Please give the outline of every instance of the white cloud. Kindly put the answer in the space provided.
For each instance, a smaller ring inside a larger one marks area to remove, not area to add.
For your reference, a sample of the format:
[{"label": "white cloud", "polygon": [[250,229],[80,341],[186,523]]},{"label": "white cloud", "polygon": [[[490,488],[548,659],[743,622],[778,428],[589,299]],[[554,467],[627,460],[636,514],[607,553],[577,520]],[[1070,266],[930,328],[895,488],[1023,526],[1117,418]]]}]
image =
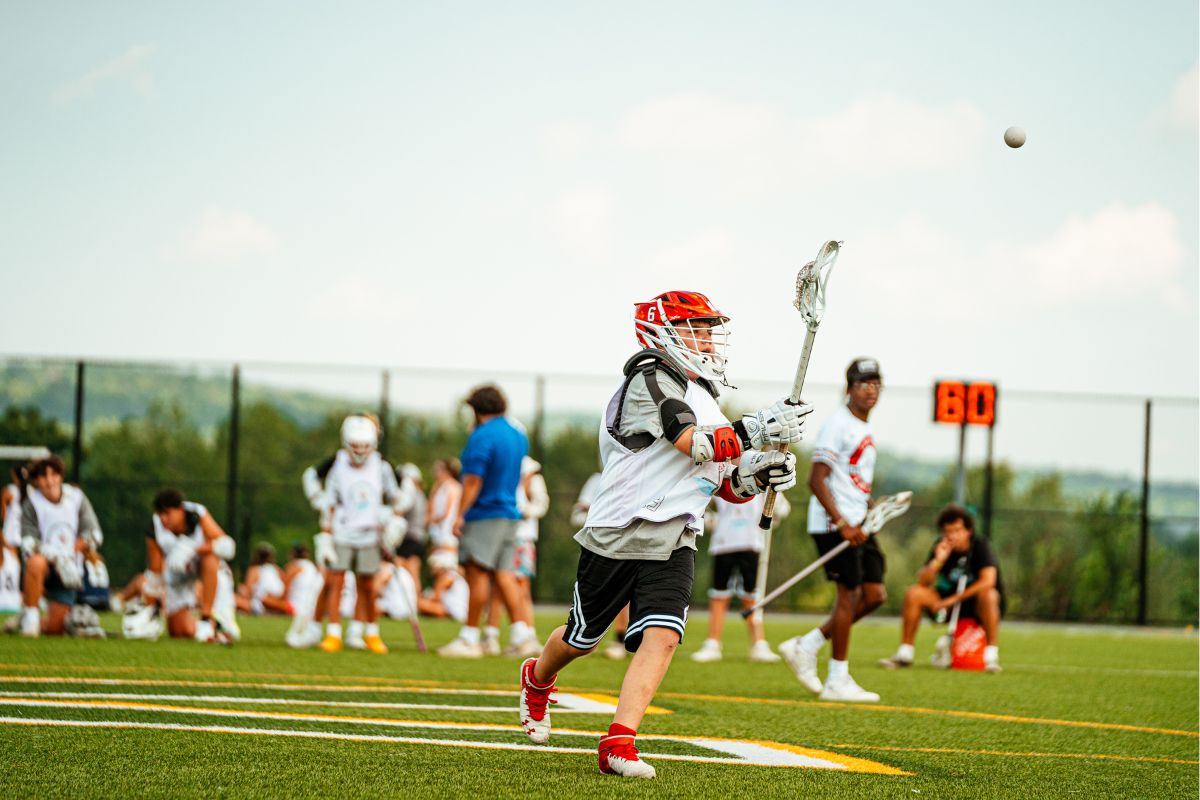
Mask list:
[{"label": "white cloud", "polygon": [[579,188],[560,195],[550,206],[548,213],[551,229],[560,245],[571,257],[588,262],[604,261],[610,253],[613,237],[615,199],[609,191],[597,188]]},{"label": "white cloud", "polygon": [[1187,131],[1196,132],[1200,129],[1200,65],[1195,65],[1177,80],[1170,99],[1170,120]]},{"label": "white cloud", "polygon": [[1017,249],[1013,257],[1013,267],[1032,271],[1041,292],[1058,303],[1078,297],[1119,298],[1127,295],[1166,291],[1173,287],[1183,265],[1184,247],[1179,234],[1179,221],[1171,211],[1154,202],[1135,207],[1114,203],[1090,215],[1073,215],[1048,240]]},{"label": "white cloud", "polygon": [[278,249],[278,239],[271,229],[245,212],[214,207],[210,207],[203,212],[199,220],[185,233],[176,250],[184,258],[191,261],[210,263],[231,263],[250,256],[272,256]]},{"label": "white cloud", "polygon": [[131,47],[118,57],[93,69],[78,79],[61,85],[54,93],[54,100],[59,103],[66,103],[90,95],[102,84],[109,82],[125,82],[136,92],[143,97],[148,96],[153,92],[154,78],[148,67],[148,63],[157,50],[155,45],[139,45]]},{"label": "white cloud", "polygon": [[765,140],[778,132],[781,121],[779,113],[766,104],[733,100],[702,94],[683,94],[659,98],[639,105],[625,114],[618,127],[619,139],[627,146],[636,150],[661,151],[705,155],[730,152],[762,145]]}]

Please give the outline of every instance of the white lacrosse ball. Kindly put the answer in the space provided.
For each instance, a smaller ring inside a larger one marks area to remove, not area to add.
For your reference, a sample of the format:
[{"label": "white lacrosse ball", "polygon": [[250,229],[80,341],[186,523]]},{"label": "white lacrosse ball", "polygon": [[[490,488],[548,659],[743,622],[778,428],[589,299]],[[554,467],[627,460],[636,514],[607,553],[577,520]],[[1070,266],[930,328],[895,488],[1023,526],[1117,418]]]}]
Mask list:
[{"label": "white lacrosse ball", "polygon": [[1011,148],[1019,148],[1025,143],[1026,139],[1025,131],[1021,128],[1016,126],[1011,126],[1004,133],[1004,142]]}]

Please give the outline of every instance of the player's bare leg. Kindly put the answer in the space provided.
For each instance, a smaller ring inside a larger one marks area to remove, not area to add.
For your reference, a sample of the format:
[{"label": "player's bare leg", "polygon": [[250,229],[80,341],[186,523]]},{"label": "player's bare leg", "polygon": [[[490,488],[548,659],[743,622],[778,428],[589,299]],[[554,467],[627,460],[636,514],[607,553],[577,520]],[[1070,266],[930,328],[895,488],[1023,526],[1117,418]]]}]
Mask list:
[{"label": "player's bare leg", "polygon": [[709,615],[708,636],[700,649],[691,655],[691,660],[703,663],[719,661],[722,657],[721,640],[726,612],[730,604],[730,596],[715,596],[710,598],[708,607]]},{"label": "player's bare leg", "polygon": [[539,657],[526,659],[520,667],[520,720],[523,728],[533,743],[541,744],[548,740],[550,732],[549,705],[555,702],[551,696],[556,689],[556,681],[558,672],[573,661],[594,652],[594,648],[585,651],[565,643],[566,625],[559,627],[550,635]]},{"label": "player's bare leg", "polygon": [[599,767],[602,772],[628,777],[655,778],[656,772],[653,767],[640,759],[635,743],[636,731],[665,675],[679,643],[679,634],[671,629],[652,627],[644,630],[641,642],[626,673],[622,686],[614,719],[607,736],[601,737],[599,749]]},{"label": "player's bare leg", "polygon": [[[341,613],[340,604],[345,575],[344,571],[336,570],[326,570],[325,589],[322,594],[328,621],[326,628],[326,635],[319,646],[323,651],[332,653],[340,651],[343,646],[341,626]],[[318,600],[318,610],[320,610],[322,600]]]},{"label": "player's bare leg", "polygon": [[490,596],[488,602],[488,612],[483,639],[483,645],[484,655],[500,655],[501,651],[500,636],[500,628],[502,617],[502,605],[501,596],[493,578],[490,588]]},{"label": "player's bare leg", "polygon": [[994,588],[990,588],[976,595],[976,611],[985,630],[987,644],[984,655],[985,671],[992,673],[998,673],[1002,671],[998,659],[998,635],[1001,615],[1000,592]]},{"label": "player's bare leg", "polygon": [[879,666],[890,669],[911,667],[914,660],[914,644],[921,620],[922,612],[932,609],[940,599],[935,589],[917,584],[907,588],[903,600],[901,614],[901,643],[893,657],[879,660]]},{"label": "player's bare leg", "polygon": [[378,654],[386,654],[388,650],[381,637],[378,622],[379,613],[373,575],[356,575],[356,602],[355,623],[360,625],[365,621],[365,631],[361,641],[364,648],[371,652]]}]

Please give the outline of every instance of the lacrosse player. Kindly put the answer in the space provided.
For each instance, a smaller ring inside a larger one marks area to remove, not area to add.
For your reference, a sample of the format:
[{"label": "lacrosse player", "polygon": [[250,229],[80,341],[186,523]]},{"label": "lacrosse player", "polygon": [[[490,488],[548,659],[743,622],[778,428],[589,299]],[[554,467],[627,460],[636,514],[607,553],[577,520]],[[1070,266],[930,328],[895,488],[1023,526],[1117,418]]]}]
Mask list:
[{"label": "lacrosse player", "polygon": [[[733,596],[740,597],[744,608],[750,608],[755,602],[758,567],[764,536],[758,525],[765,503],[765,494],[759,494],[745,504],[730,503],[718,497],[715,501],[716,515],[709,551],[713,559],[713,583],[709,593],[709,633],[700,650],[692,654],[691,660],[704,663],[718,661],[722,658],[721,637],[725,615]],[[749,657],[751,662],[772,663],[780,661],[780,656],[771,651],[769,643],[765,640],[762,621],[753,615],[746,619],[752,644]],[[790,505],[783,495],[778,495],[773,515],[773,524],[785,518],[790,512]]]},{"label": "lacrosse player", "polygon": [[397,470],[401,492],[409,496],[408,509],[405,515],[406,529],[404,538],[393,554],[410,576],[419,594],[421,583],[421,563],[425,556],[428,540],[427,518],[428,514],[427,501],[424,491],[421,471],[415,464],[406,463]]},{"label": "lacrosse player", "polygon": [[21,539],[21,505],[22,491],[21,486],[25,480],[22,468],[14,467],[11,472],[13,482],[0,491],[0,521],[3,527],[3,539],[0,543],[0,613],[11,612],[20,612],[22,605],[20,581],[21,568],[19,550]]},{"label": "lacrosse player", "polygon": [[525,617],[530,621],[532,634],[522,642],[513,642],[502,652],[499,647],[499,622],[502,602],[497,591],[492,594],[484,640],[485,655],[498,654],[523,658],[540,654],[541,648],[533,623],[533,605],[530,582],[536,574],[536,546],[539,530],[539,521],[548,512],[550,499],[545,481],[541,471],[541,464],[527,455],[521,464],[521,479],[517,492],[517,506],[523,517],[518,526],[513,568]]},{"label": "lacrosse player", "polygon": [[430,491],[427,507],[427,531],[432,550],[431,555],[439,551],[447,551],[457,555],[458,544],[453,529],[457,517],[462,488],[459,481],[460,467],[458,459],[438,459],[433,466],[433,485]]},{"label": "lacrosse player", "polygon": [[526,618],[513,568],[518,526],[522,516],[517,506],[517,490],[521,477],[521,463],[528,450],[528,440],[524,433],[506,417],[507,400],[497,386],[485,385],[473,390],[464,402],[473,410],[474,427],[462,452],[463,491],[455,531],[459,538],[459,560],[464,566],[470,594],[467,620],[456,639],[438,649],[438,654],[447,657],[478,658],[483,655],[479,624],[493,590],[499,594],[511,620],[510,639],[515,645],[523,645],[533,637],[532,619]]},{"label": "lacrosse player", "polygon": [[747,502],[770,487],[782,492],[795,484],[795,457],[774,448],[800,441],[809,405],[783,400],[731,424],[718,408],[716,381],[724,383],[728,318],[697,292],[672,291],[635,306],[635,335],[642,349],[625,364],[623,381],[608,404],[599,432],[603,468],[601,487],[575,540],[581,545],[573,603],[566,625],[553,631],[540,657],[525,660],[520,671],[520,722],[532,742],[545,743],[550,735],[549,704],[559,670],[595,649],[621,608],[629,603],[631,621],[623,644],[634,656],[626,672],[614,721],[599,744],[599,768],[604,773],[653,779],[656,770],[639,758],[634,736],[683,636],[694,579],[695,540],[702,528],[704,511],[714,493],[731,502]]},{"label": "lacrosse player", "polygon": [[288,613],[284,572],[276,563],[276,552],[274,547],[268,543],[260,543],[254,550],[244,581],[237,589],[237,609],[242,613],[260,616],[268,613],[283,614]]},{"label": "lacrosse player", "polygon": [[448,550],[436,550],[428,557],[428,564],[434,576],[432,587],[417,600],[420,614],[438,618],[450,618],[460,623],[465,621],[468,609],[469,597],[469,590],[458,563],[457,556]]},{"label": "lacrosse player", "polygon": [[[1004,591],[997,560],[987,539],[975,534],[973,517],[961,506],[951,505],[943,509],[936,518],[941,537],[932,548],[925,564],[917,574],[917,583],[906,589],[902,612],[902,641],[894,656],[878,663],[884,668],[902,668],[911,666],[914,658],[914,644],[923,611],[935,619],[938,612],[951,609],[956,603],[961,603],[959,615],[977,620],[984,628],[987,640],[984,656],[985,671],[996,674],[1002,671],[998,657],[998,630],[1005,607]],[[959,579],[965,575],[968,582],[961,593],[956,591]]]},{"label": "lacrosse player", "polygon": [[[849,674],[848,659],[851,624],[874,611],[886,598],[884,586],[885,559],[875,537],[868,537],[861,528],[868,512],[876,455],[869,416],[879,399],[882,383],[880,368],[875,359],[858,358],[849,365],[846,374],[847,404],[840,406],[822,426],[814,443],[809,484],[812,493],[808,513],[808,530],[821,556],[845,540],[852,545],[825,565],[827,579],[836,583],[837,595],[832,615],[821,627],[782,643],[779,650],[802,684],[823,700],[854,702],[878,702],[878,694],[863,690]],[[817,655],[826,642],[832,638],[832,652],[827,679],[823,686],[817,674]]]},{"label": "lacrosse player", "polygon": [[310,648],[321,642],[322,634],[317,606],[323,593],[324,579],[322,573],[311,560],[308,547],[302,543],[294,543],[290,551],[290,559],[284,570],[285,594],[289,610],[293,617],[293,621],[285,637],[286,644],[296,649]]},{"label": "lacrosse player", "polygon": [[320,515],[321,528],[314,540],[315,564],[325,569],[324,605],[329,619],[321,649],[332,654],[343,648],[340,601],[346,572],[353,571],[356,583],[356,601],[353,619],[347,630],[346,646],[379,654],[388,652],[380,634],[372,581],[381,564],[381,548],[392,554],[403,539],[406,526],[404,515],[412,498],[399,490],[394,469],[377,453],[379,426],[375,420],[365,415],[352,415],[345,419],[341,428],[342,448],[319,466],[308,468],[301,477],[306,495]]},{"label": "lacrosse player", "polygon": [[[103,535],[90,502],[78,487],[64,483],[65,466],[60,458],[52,455],[33,463],[29,470],[29,485],[25,486],[21,506],[21,548],[25,561],[23,604],[20,632],[23,636],[36,637],[42,634],[59,635],[64,633],[66,619],[84,579],[81,553],[91,549],[98,549],[103,540]],[[46,620],[40,618],[39,604],[44,595],[49,600]]]},{"label": "lacrosse player", "polygon": [[[154,497],[151,527],[156,543],[163,556],[163,576],[165,587],[165,608],[167,633],[174,638],[193,638],[199,641],[227,644],[239,637],[232,609],[217,602],[222,564],[235,556],[235,543],[221,528],[203,505],[185,500],[181,492],[168,487]],[[193,608],[198,610],[199,621],[193,615]]]}]

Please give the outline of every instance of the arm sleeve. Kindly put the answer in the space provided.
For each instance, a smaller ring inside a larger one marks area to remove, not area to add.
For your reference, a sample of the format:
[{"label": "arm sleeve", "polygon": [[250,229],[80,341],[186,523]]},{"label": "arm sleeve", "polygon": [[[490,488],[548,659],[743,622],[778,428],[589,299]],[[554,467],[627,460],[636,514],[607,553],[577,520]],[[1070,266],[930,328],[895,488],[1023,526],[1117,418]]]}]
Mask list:
[{"label": "arm sleeve", "polygon": [[468,440],[461,457],[461,472],[462,476],[473,475],[481,478],[485,475],[492,456],[492,444],[490,440],[476,431]]},{"label": "arm sleeve", "polygon": [[[639,373],[631,378],[621,411],[621,420],[618,432],[623,435],[643,432],[647,432],[660,439],[664,434],[658,404],[651,395],[644,376]],[[665,396],[683,401],[687,390],[680,385],[674,377],[664,370],[659,369],[656,374],[658,387]]]},{"label": "arm sleeve", "polygon": [[81,504],[79,518],[79,536],[89,540],[98,549],[103,543],[103,533],[94,510],[88,498],[84,494]]},{"label": "arm sleeve", "polygon": [[823,463],[832,468],[838,465],[840,458],[840,429],[831,418],[821,427],[813,444],[813,449],[811,459],[812,463]]}]

